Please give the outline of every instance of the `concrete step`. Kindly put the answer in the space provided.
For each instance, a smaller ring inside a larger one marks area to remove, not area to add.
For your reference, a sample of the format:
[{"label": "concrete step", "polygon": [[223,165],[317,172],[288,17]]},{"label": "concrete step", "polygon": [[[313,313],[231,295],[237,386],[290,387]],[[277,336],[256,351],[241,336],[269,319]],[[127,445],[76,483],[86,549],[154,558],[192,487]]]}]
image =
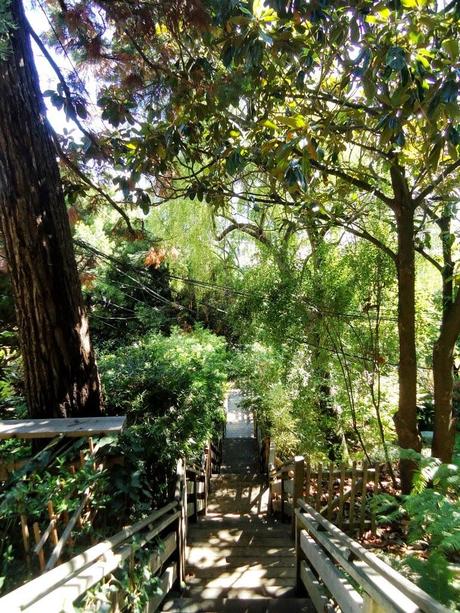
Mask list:
[{"label": "concrete step", "polygon": [[314,613],[315,609],[309,599],[301,598],[286,598],[272,599],[261,597],[248,598],[222,599],[209,599],[205,600],[183,597],[178,597],[165,603],[162,610],[172,613],[180,612],[185,613],[215,613],[219,612],[230,613]]}]

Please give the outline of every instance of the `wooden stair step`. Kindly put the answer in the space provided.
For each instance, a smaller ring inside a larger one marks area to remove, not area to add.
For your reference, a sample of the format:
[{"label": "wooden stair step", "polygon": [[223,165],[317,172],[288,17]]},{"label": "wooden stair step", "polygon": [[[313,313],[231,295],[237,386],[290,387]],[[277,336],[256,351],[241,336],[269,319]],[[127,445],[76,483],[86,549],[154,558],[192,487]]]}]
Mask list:
[{"label": "wooden stair step", "polygon": [[234,581],[239,580],[247,576],[254,579],[257,578],[262,582],[266,579],[270,579],[280,577],[293,579],[296,575],[296,570],[294,566],[287,566],[282,567],[278,566],[266,567],[261,564],[249,564],[248,565],[232,566],[228,565],[216,567],[209,567],[205,568],[198,566],[187,566],[187,577],[191,577],[203,579],[214,579],[221,578],[227,580],[233,579]]},{"label": "wooden stair step", "polygon": [[244,534],[264,535],[282,537],[289,541],[293,540],[288,526],[284,525],[270,525],[258,524],[250,521],[251,518],[240,518],[240,522],[231,524],[202,522],[198,524],[189,526],[188,536],[208,534],[215,535],[236,536]]},{"label": "wooden stair step", "polygon": [[286,581],[279,579],[276,583],[252,586],[208,586],[200,584],[196,585],[189,585],[187,588],[187,595],[204,599],[221,599],[226,598],[230,599],[237,598],[249,599],[265,597],[266,598],[295,597],[295,590],[292,579]]},{"label": "wooden stair step", "polygon": [[197,568],[225,568],[256,567],[261,566],[265,568],[295,568],[296,562],[292,557],[272,557],[260,556],[256,557],[252,556],[247,557],[235,555],[227,556],[210,556],[207,558],[202,555],[197,555],[188,560],[187,570],[193,571]]},{"label": "wooden stair step", "polygon": [[218,558],[225,557],[246,557],[251,558],[263,556],[276,558],[285,557],[293,559],[295,555],[295,551],[293,547],[259,546],[238,546],[233,543],[229,545],[225,545],[209,547],[209,545],[199,546],[197,543],[190,547],[188,559],[190,563],[197,557],[201,557],[205,559],[214,557]]},{"label": "wooden stair step", "polygon": [[233,595],[238,591],[244,591],[248,590],[252,593],[261,595],[262,596],[277,597],[287,594],[293,595],[295,580],[291,577],[282,577],[262,578],[260,574],[248,572],[239,576],[231,573],[227,576],[218,576],[214,578],[187,577],[187,589],[189,594],[204,593],[209,592],[209,597],[233,597],[226,592],[233,591]]},{"label": "wooden stair step", "polygon": [[250,534],[219,536],[214,536],[210,535],[208,539],[205,539],[204,535],[191,535],[188,541],[190,546],[195,547],[205,547],[224,546],[229,545],[237,547],[254,545],[260,547],[275,547],[280,548],[284,547],[291,548],[293,547],[292,541],[284,536],[266,536],[257,534]]},{"label": "wooden stair step", "polygon": [[172,613],[182,612],[183,613],[215,613],[219,612],[228,613],[287,613],[314,613],[315,609],[309,599],[301,598],[282,598],[276,599],[262,598],[208,599],[206,600],[182,597],[179,597],[168,601],[163,605],[163,610]]}]

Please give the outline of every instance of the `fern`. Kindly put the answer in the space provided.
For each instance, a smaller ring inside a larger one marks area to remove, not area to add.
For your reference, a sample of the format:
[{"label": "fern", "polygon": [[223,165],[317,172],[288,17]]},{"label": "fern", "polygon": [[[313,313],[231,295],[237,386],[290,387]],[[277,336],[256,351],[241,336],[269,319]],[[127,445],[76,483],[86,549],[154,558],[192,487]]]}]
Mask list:
[{"label": "fern", "polygon": [[374,508],[379,518],[379,523],[385,523],[399,521],[404,517],[409,518],[408,543],[423,541],[427,547],[427,559],[411,556],[405,559],[404,564],[417,574],[419,586],[445,605],[456,607],[455,603],[459,601],[460,592],[455,583],[455,576],[451,569],[452,558],[460,552],[460,507],[459,503],[460,485],[460,470],[457,465],[443,464],[437,459],[419,457],[420,468],[414,479],[412,493],[400,500],[388,495],[375,496]]}]

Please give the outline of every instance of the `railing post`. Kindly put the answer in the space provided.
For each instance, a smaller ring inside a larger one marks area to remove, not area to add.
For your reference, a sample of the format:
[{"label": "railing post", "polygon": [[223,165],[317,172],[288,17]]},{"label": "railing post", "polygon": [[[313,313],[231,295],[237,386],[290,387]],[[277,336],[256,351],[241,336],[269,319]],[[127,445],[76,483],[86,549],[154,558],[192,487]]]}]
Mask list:
[{"label": "railing post", "polygon": [[294,473],[293,496],[293,505],[292,528],[292,535],[295,536],[295,511],[298,507],[298,500],[299,498],[303,499],[304,480],[305,466],[304,456],[295,456],[294,461]]},{"label": "railing post", "polygon": [[192,521],[196,523],[198,520],[198,486],[197,475],[195,471],[193,474],[193,499],[194,511],[192,519]]},{"label": "railing post", "polygon": [[184,587],[185,579],[186,548],[187,530],[186,526],[187,518],[187,490],[186,467],[184,459],[179,459],[177,463],[177,477],[175,498],[178,502],[180,511],[180,515],[178,519],[177,533],[178,561],[178,568],[177,572],[179,585],[181,589]]},{"label": "railing post", "polygon": [[269,450],[267,468],[267,481],[269,493],[268,511],[271,515],[273,512],[273,502],[272,485],[272,481],[276,471],[275,467],[276,447],[274,442],[270,441],[269,446]]},{"label": "railing post", "polygon": [[281,473],[281,489],[280,487],[281,495],[281,521],[283,521],[285,516],[285,480],[284,473]]},{"label": "railing post", "polygon": [[297,515],[295,507],[293,510],[295,537],[296,573],[296,590],[297,594],[302,593],[303,582],[302,582],[300,574],[300,568],[302,557],[302,552],[300,542],[300,533],[301,529],[298,520]]}]

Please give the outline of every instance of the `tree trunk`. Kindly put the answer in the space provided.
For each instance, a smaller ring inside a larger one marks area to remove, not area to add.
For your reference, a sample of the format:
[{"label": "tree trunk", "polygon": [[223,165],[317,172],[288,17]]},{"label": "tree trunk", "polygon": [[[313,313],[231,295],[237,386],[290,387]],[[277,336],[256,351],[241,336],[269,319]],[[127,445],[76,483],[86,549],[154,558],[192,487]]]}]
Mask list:
[{"label": "tree trunk", "polygon": [[453,411],[452,397],[453,385],[453,356],[456,342],[460,334],[460,290],[457,290],[456,298],[444,314],[440,334],[433,349],[434,402],[435,406],[434,425],[434,435],[432,445],[432,455],[447,463],[451,462],[455,442],[456,422]]},{"label": "tree trunk", "polygon": [[[311,322],[312,346],[311,368],[313,375],[313,379],[317,401],[317,407],[324,433],[328,456],[331,461],[337,460],[344,440],[343,431],[340,421],[340,417],[334,403],[331,386],[331,377],[328,354],[323,348],[324,327],[322,314],[317,313]],[[322,269],[324,265],[324,257],[322,251],[324,244],[324,236],[318,228],[314,216],[310,214],[306,228],[312,252],[312,279],[314,300],[321,306],[324,301],[324,289],[322,277]]]},{"label": "tree trunk", "polygon": [[48,128],[21,1],[12,0],[11,11],[17,27],[11,31],[10,51],[6,60],[0,62],[0,224],[10,271],[22,349],[26,394],[30,414],[33,418],[99,415],[101,411],[101,389],[94,355],[90,342],[87,318],[84,309],[70,231],[53,142]]},{"label": "tree trunk", "polygon": [[452,258],[451,223],[452,212],[450,206],[446,206],[443,214],[437,222],[440,230],[443,253],[442,288],[443,310],[441,327],[439,336],[433,348],[433,369],[435,414],[434,415],[434,435],[432,443],[432,455],[447,463],[451,462],[455,443],[456,422],[453,410],[452,396],[454,379],[453,372],[453,355],[455,344],[460,333],[460,298],[458,294],[454,302],[454,264]]},{"label": "tree trunk", "polygon": [[[417,452],[421,452],[421,440],[418,432],[417,421],[417,371],[415,325],[415,260],[414,237],[414,216],[415,208],[409,194],[406,181],[402,170],[398,167],[392,167],[391,172],[393,188],[395,195],[394,210],[396,219],[398,247],[397,258],[398,293],[399,377],[399,399],[398,410],[394,418],[399,448],[413,450]],[[400,460],[401,486],[403,493],[409,493],[412,485],[413,474],[417,466],[415,461],[404,458]]]}]

